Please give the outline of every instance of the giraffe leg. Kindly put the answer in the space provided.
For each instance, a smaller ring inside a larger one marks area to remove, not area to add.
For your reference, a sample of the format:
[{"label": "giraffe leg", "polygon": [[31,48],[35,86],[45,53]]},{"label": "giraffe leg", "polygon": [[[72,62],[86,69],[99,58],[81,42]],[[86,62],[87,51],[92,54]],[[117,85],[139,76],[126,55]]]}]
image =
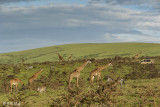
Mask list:
[{"label": "giraffe leg", "polygon": [[101,79],[101,75],[99,75],[100,80]]},{"label": "giraffe leg", "polygon": [[100,75],[97,76],[97,82],[99,88],[99,83]]},{"label": "giraffe leg", "polygon": [[16,90],[16,86],[14,84],[13,89],[14,92]]},{"label": "giraffe leg", "polygon": [[101,77],[101,75],[99,75],[100,82],[102,80]]},{"label": "giraffe leg", "polygon": [[91,76],[90,81],[90,83],[93,87],[94,76]]},{"label": "giraffe leg", "polygon": [[92,80],[90,78],[90,83],[92,86]]},{"label": "giraffe leg", "polygon": [[16,91],[18,91],[18,85],[16,83]]},{"label": "giraffe leg", "polygon": [[28,81],[28,89],[32,90],[31,89],[31,86],[32,82],[30,78]]},{"label": "giraffe leg", "polygon": [[99,74],[97,77],[97,82],[99,82]]},{"label": "giraffe leg", "polygon": [[30,82],[28,80],[28,87],[30,90]]},{"label": "giraffe leg", "polygon": [[31,90],[32,88],[32,82],[29,82],[28,88]]},{"label": "giraffe leg", "polygon": [[12,93],[12,85],[10,85],[10,90]]},{"label": "giraffe leg", "polygon": [[101,78],[100,73],[98,76],[98,80],[97,78],[98,82],[96,83],[99,83],[99,81]]},{"label": "giraffe leg", "polygon": [[12,86],[12,90],[14,93],[15,89],[15,85]]},{"label": "giraffe leg", "polygon": [[30,86],[30,91],[32,88],[32,84],[31,82],[29,88]]},{"label": "giraffe leg", "polygon": [[28,79],[28,88],[30,88],[30,83]]},{"label": "giraffe leg", "polygon": [[33,81],[32,86],[33,86],[32,88],[33,90],[35,85]]},{"label": "giraffe leg", "polygon": [[78,76],[77,78],[77,87],[79,88],[78,82],[79,78]]},{"label": "giraffe leg", "polygon": [[69,81],[68,87],[70,88],[70,84],[73,78],[74,77],[70,76]]}]

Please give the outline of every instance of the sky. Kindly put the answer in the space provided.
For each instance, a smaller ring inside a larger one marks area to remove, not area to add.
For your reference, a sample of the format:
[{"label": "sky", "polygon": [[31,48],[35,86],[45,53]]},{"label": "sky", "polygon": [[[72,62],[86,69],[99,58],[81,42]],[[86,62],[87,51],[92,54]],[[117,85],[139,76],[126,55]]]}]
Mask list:
[{"label": "sky", "polygon": [[50,46],[66,44],[77,43],[104,43],[135,42],[156,43],[160,43],[160,0],[0,0],[0,53],[4,53],[31,49]]}]

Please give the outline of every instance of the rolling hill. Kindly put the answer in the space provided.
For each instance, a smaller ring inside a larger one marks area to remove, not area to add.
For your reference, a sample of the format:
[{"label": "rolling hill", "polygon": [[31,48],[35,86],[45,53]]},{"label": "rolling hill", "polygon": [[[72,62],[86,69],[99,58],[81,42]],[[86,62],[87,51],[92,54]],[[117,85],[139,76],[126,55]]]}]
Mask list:
[{"label": "rolling hill", "polygon": [[63,56],[66,61],[71,54],[73,55],[73,59],[77,59],[94,58],[99,59],[113,57],[118,56],[127,57],[131,57],[140,52],[141,52],[141,56],[159,56],[160,50],[160,44],[150,43],[83,43],[79,44],[70,44],[53,46],[41,48],[34,49],[22,51],[6,53],[1,53],[0,56],[0,63],[7,63],[5,64],[17,63],[21,62],[22,58],[24,58],[27,63],[39,62],[50,61],[58,61],[58,58],[56,52],[58,52]]}]

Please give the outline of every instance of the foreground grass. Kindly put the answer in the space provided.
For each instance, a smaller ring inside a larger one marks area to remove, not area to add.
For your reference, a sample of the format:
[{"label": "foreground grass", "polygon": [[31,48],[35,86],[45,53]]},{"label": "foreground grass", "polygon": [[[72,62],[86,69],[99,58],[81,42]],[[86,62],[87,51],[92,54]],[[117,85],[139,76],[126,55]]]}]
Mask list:
[{"label": "foreground grass", "polygon": [[158,79],[148,79],[134,80],[130,80],[126,81],[126,84],[124,88],[122,89],[118,89],[117,95],[118,94],[119,94],[116,99],[116,100],[124,102],[125,103],[119,104],[117,105],[121,105],[121,107],[127,106],[128,107],[140,106],[144,107],[159,106],[160,106],[160,83],[158,82],[160,79],[160,78],[156,78]]},{"label": "foreground grass", "polygon": [[[111,95],[112,100],[116,102],[114,105],[114,106],[119,107],[135,107],[140,106],[145,107],[160,106],[160,82],[159,84],[160,78],[156,78],[158,79],[150,79],[134,80],[130,80],[126,81],[126,84],[121,90],[120,86],[117,86],[117,91],[115,92],[113,92],[112,97]],[[3,102],[20,101],[21,105],[21,106],[28,107],[48,107],[52,105],[52,103],[56,103],[53,101],[55,100],[62,97],[61,95],[67,95],[67,89],[63,88],[57,89],[48,88],[46,93],[39,94],[38,92],[34,91],[27,90],[23,91],[16,92],[4,94],[1,94],[0,99],[0,104],[3,104]],[[92,88],[88,87],[80,87],[80,90],[82,90],[82,92],[80,96],[89,92],[93,90]],[[96,85],[95,87],[97,88]],[[58,104],[57,105],[58,107]]]},{"label": "foreground grass", "polygon": [[[130,61],[130,59],[126,60],[124,58],[120,60],[112,59],[113,66],[106,69],[102,71],[102,79],[100,84],[103,84],[98,87],[95,79],[93,88],[89,83],[89,78],[90,72],[98,66],[105,65],[103,64],[109,63],[110,59],[98,60],[92,61],[92,63],[87,65],[85,69],[81,71],[81,75],[79,81],[80,88],[76,88],[76,80],[74,79],[71,84],[72,90],[68,90],[68,81],[69,73],[73,71],[77,67],[83,64],[84,61],[77,61],[60,63],[58,62],[50,62],[27,64],[20,64],[18,68],[13,65],[0,65],[0,103],[2,107],[4,102],[20,102],[22,107],[46,107],[67,106],[75,106],[76,102],[78,106],[92,106],[90,107],[106,105],[118,107],[135,107],[140,106],[145,107],[160,106],[160,82],[159,84],[160,79],[157,73],[153,74],[155,69],[155,68],[159,68],[159,63],[155,65],[141,65],[138,63]],[[4,88],[4,83],[8,82],[11,79],[16,77],[20,79],[24,82],[25,86],[24,88],[19,84],[19,92],[12,92],[7,91],[5,92]],[[122,78],[126,78],[126,83],[124,87],[120,88],[119,84],[114,91],[106,86],[107,75],[115,79],[119,77]],[[28,79],[41,68],[44,68],[44,71],[37,77],[37,81],[35,83],[35,88],[32,90],[27,89]],[[41,94],[35,90],[40,86],[47,86],[47,92]],[[33,67],[33,69],[27,70],[24,68],[29,65]],[[50,70],[50,66],[54,66],[55,68],[51,74]],[[108,92],[102,91],[103,86],[105,86],[104,90],[109,90]],[[141,79],[143,78],[152,78],[150,79]],[[159,57],[156,58],[157,62]],[[134,73],[131,72],[136,72],[136,76]],[[105,93],[109,93],[106,96]],[[132,79],[134,76],[134,80]]]}]

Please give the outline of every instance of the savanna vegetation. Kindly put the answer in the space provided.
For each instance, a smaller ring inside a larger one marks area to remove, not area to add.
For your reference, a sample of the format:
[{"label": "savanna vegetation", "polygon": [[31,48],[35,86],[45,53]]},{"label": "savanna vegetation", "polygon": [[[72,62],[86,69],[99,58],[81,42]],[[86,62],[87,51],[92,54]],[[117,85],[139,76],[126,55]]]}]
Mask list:
[{"label": "savanna vegetation", "polygon": [[[79,88],[76,87],[76,80],[74,79],[71,84],[72,89],[68,89],[68,81],[69,73],[79,66],[83,64],[85,60],[75,60],[68,62],[54,62],[32,63],[20,63],[15,65],[11,64],[1,64],[0,67],[0,102],[3,107],[3,102],[19,102],[21,107],[61,107],[84,106],[97,107],[97,106],[101,107],[105,106],[114,107],[112,106],[121,107],[128,107],[143,106],[141,107],[148,106],[148,107],[155,106],[160,106],[160,85],[159,81],[160,73],[159,75],[160,61],[159,63],[160,57],[149,57],[155,60],[155,64],[145,64],[143,65],[132,59],[133,58],[117,56],[113,58],[99,59],[89,59],[92,63],[87,65],[81,72],[81,75],[79,81]],[[90,72],[97,67],[108,63],[110,62],[114,65],[102,71],[102,79],[98,84],[95,79],[93,86],[90,86],[89,79]],[[24,86],[20,85],[18,91],[13,90],[13,92],[10,92],[9,87],[9,80],[14,78],[19,78],[24,82]],[[34,83],[34,87],[32,90],[28,89],[28,78],[32,76],[35,73],[41,68],[45,69],[39,75]],[[108,76],[112,77],[113,79],[118,80],[119,77],[125,79],[125,84],[121,89],[119,85],[114,85],[114,83],[110,83],[106,82]],[[39,86],[46,86],[47,89],[46,92],[40,93],[36,91]],[[31,69],[27,69],[27,67],[31,66],[33,67]],[[146,57],[140,57],[139,60],[140,60]]]},{"label": "savanna vegetation", "polygon": [[[0,62],[1,60],[0,69],[0,106],[7,106],[34,107],[138,107],[160,107],[160,67],[159,44],[132,43],[118,43],[116,44],[75,44],[50,47],[11,53],[0,54]],[[90,60],[92,63],[88,64],[81,72],[79,82],[79,88],[76,87],[76,79],[73,79],[71,83],[71,89],[68,88],[69,73],[84,63],[86,59]],[[99,83],[95,77],[93,86],[90,85],[90,72],[96,68],[104,65],[111,62],[113,66],[111,66],[103,70],[101,74],[102,78]],[[10,86],[9,81],[18,77],[25,85],[18,84],[18,91],[16,91],[14,86],[12,93],[10,90]],[[37,78],[32,86],[32,90],[28,88],[28,79],[40,70],[43,67],[43,71],[37,76]],[[140,64],[139,61],[145,58],[149,58],[154,59],[155,63],[153,64]],[[37,87],[46,86],[46,92],[41,93],[37,91]],[[121,88],[117,81],[121,78],[125,79],[125,84]],[[65,61],[58,61],[58,57],[56,52],[58,52],[64,57]],[[71,53],[73,56],[73,61],[68,61],[66,60]],[[114,82],[106,82],[108,76],[114,79]],[[140,52],[140,57],[136,59],[131,58],[135,55]],[[15,105],[11,103],[19,103]]]}]

